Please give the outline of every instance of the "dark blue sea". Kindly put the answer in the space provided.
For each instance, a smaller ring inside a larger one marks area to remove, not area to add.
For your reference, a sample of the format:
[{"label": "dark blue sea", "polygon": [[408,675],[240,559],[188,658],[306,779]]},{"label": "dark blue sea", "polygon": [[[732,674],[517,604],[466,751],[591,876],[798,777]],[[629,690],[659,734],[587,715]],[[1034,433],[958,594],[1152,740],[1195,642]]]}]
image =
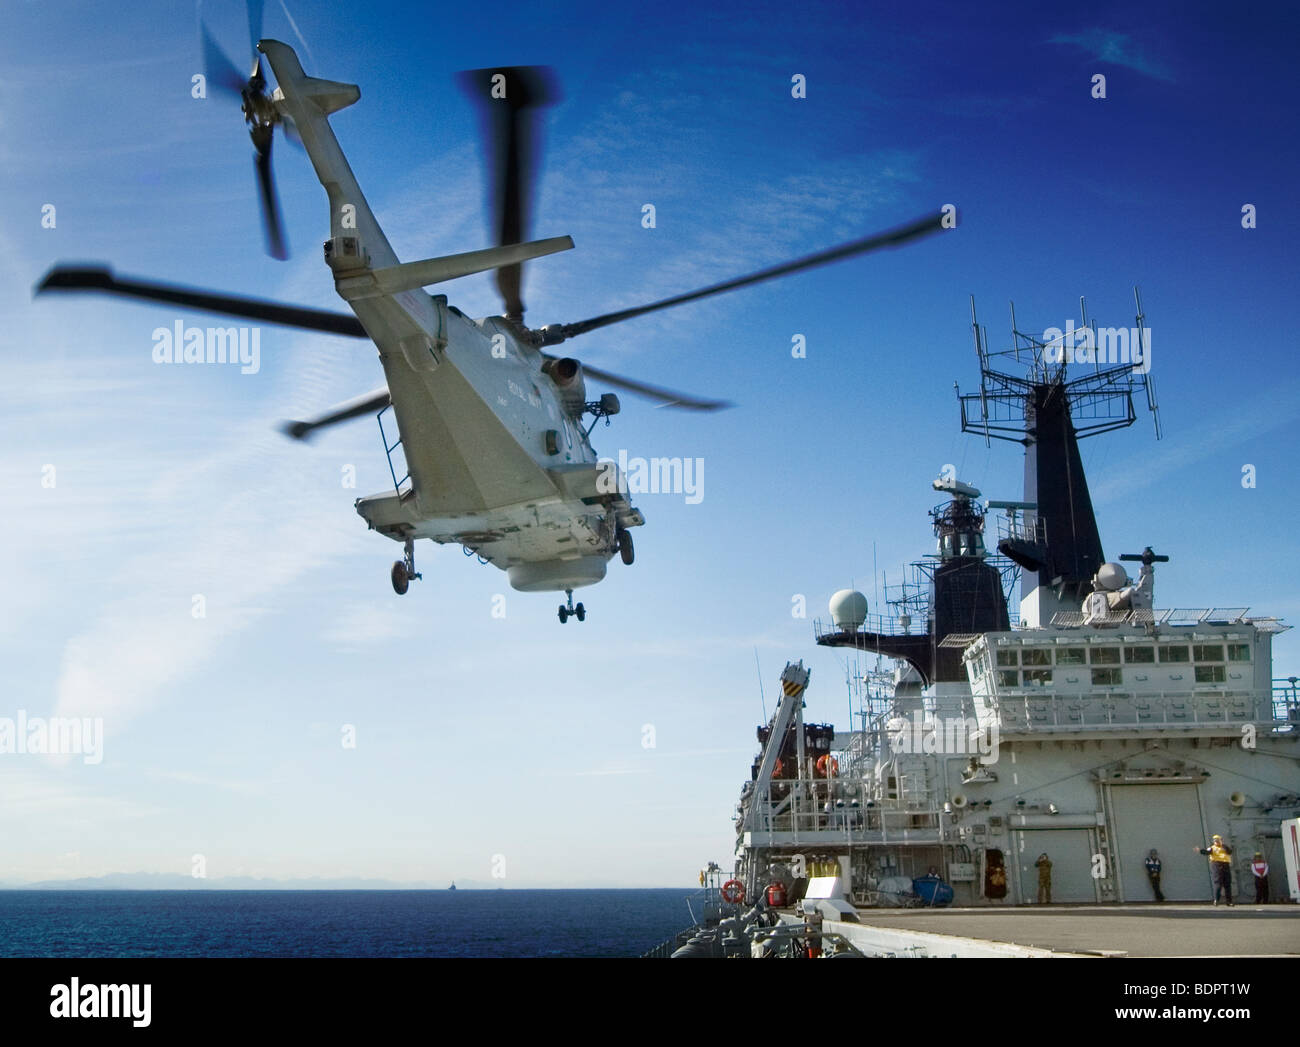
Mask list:
[{"label": "dark blue sea", "polygon": [[294,891],[68,890],[0,891],[0,957],[635,957],[691,924],[685,900],[692,892],[682,889],[626,889],[620,890]]}]

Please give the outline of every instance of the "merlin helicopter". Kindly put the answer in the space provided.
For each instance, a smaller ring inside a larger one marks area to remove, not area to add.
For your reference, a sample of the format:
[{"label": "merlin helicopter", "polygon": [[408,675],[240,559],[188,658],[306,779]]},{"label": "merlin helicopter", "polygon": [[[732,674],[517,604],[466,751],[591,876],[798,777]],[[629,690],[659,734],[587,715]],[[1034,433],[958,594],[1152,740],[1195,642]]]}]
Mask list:
[{"label": "merlin helicopter", "polygon": [[[283,259],[287,251],[270,161],[276,127],[302,145],[329,199],[330,235],[323,247],[325,262],[351,315],[117,275],[108,267],[55,265],[35,291],[106,293],[373,342],[384,370],[385,386],[313,418],[286,424],[285,432],[296,440],[352,418],[378,414],[393,481],[392,489],[356,499],[355,508],[371,529],[403,545],[402,558],[391,566],[391,586],[401,596],[420,575],[414,562],[417,539],[457,545],[506,572],[512,588],[526,592],[564,592],[558,620],[585,619],[585,606],[573,603],[573,590],[600,582],[613,555],[630,565],[635,557],[631,529],[645,523],[614,463],[599,460],[589,437],[597,422],[620,413],[617,394],[589,395],[588,379],[677,410],[713,411],[730,405],[622,377],[546,350],[579,335],[660,310],[870,251],[905,244],[950,225],[940,213],[790,262],[670,298],[572,323],[528,327],[521,293],[523,262],[575,247],[570,236],[526,241],[539,111],[557,97],[550,73],[541,67],[506,67],[461,73],[461,84],[481,109],[488,135],[497,247],[401,263],[370,209],[330,125],[329,116],[359,100],[358,86],[306,76],[292,47],[260,36],[260,15],[250,3],[250,34],[255,45],[251,74],[246,79],[203,29],[208,83],[239,97],[252,141],[268,254]],[[503,314],[473,320],[427,287],[483,271],[494,271]],[[392,454],[400,443],[407,475],[400,476]],[[277,84],[269,94],[264,61]]]}]

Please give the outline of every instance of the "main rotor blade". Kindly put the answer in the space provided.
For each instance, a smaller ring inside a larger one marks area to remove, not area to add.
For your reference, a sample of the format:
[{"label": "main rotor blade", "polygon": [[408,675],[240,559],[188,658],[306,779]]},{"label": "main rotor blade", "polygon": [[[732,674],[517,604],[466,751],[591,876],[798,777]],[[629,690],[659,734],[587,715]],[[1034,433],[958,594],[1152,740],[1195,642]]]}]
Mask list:
[{"label": "main rotor blade", "polygon": [[296,421],[285,423],[282,427],[282,432],[295,439],[302,440],[307,438],[315,431],[365,414],[374,413],[388,406],[391,402],[388,388],[384,387],[339,405],[325,414],[307,421]]},{"label": "main rotor blade", "polygon": [[[637,395],[660,401],[659,406],[704,411],[711,411],[729,408],[734,405],[728,401],[700,399],[689,395],[617,375],[581,362],[582,370],[584,374],[604,383]],[[556,358],[546,354],[549,359]]]},{"label": "main rotor blade", "polygon": [[[528,240],[540,139],[536,110],[560,99],[553,74],[547,67],[515,66],[466,71],[458,75],[463,88],[479,109],[488,146],[492,191],[492,219],[498,247]],[[496,277],[506,316],[521,322],[525,308],[522,299],[522,263],[498,268]]]},{"label": "main rotor blade", "polygon": [[744,276],[646,305],[619,311],[571,324],[549,325],[543,329],[545,344],[550,345],[589,331],[653,312],[776,278],[882,248],[896,247],[939,231],[943,228],[943,215],[935,214],[887,231],[854,241]]},{"label": "main rotor blade", "polygon": [[258,149],[254,157],[255,169],[258,181],[267,253],[276,259],[283,260],[288,259],[288,254],[271,165],[271,147],[274,139],[268,133],[264,148]]},{"label": "main rotor blade", "polygon": [[239,97],[244,89],[247,79],[236,67],[208,32],[204,23],[200,20],[201,39],[204,61],[205,74],[209,85]]},{"label": "main rotor blade", "polygon": [[356,316],[244,297],[215,293],[182,286],[115,277],[108,266],[54,266],[34,289],[36,294],[47,292],[98,292],[182,306],[197,310],[338,335],[362,338],[369,337]]}]

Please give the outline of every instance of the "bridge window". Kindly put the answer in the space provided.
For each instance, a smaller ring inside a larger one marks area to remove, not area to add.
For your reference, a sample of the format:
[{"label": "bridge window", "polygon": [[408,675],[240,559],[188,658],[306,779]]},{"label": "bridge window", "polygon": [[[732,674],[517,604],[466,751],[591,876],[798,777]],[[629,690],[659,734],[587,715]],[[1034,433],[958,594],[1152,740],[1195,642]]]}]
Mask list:
[{"label": "bridge window", "polygon": [[1084,648],[1076,647],[1066,647],[1058,650],[1056,661],[1057,665],[1082,665],[1086,664],[1086,652]]},{"label": "bridge window", "polygon": [[1120,663],[1120,651],[1118,647],[1099,647],[1091,649],[1091,664],[1096,665],[1116,665]]},{"label": "bridge window", "polygon": [[1053,670],[1049,669],[1026,669],[1023,674],[1024,680],[1026,686],[1046,686],[1052,683]]},{"label": "bridge window", "polygon": [[1012,670],[999,670],[997,674],[997,682],[1000,687],[1015,687],[1019,686],[1019,675],[1018,671]]},{"label": "bridge window", "polygon": [[1229,644],[1227,647],[1228,660],[1235,662],[1246,662],[1250,661],[1250,646],[1247,644]]},{"label": "bridge window", "polygon": [[1222,645],[1193,645],[1193,660],[1197,662],[1222,662],[1224,659],[1224,649]]},{"label": "bridge window", "polygon": [[1114,686],[1122,683],[1122,670],[1115,668],[1095,668],[1091,670],[1092,682],[1093,686]]},{"label": "bridge window", "polygon": [[1153,647],[1147,646],[1126,646],[1124,650],[1125,663],[1134,664],[1144,664],[1155,663],[1155,651]]},{"label": "bridge window", "polygon": [[1052,652],[1047,649],[1028,648],[1023,652],[1023,664],[1026,666],[1050,666],[1052,663]]},{"label": "bridge window", "polygon": [[1194,669],[1196,683],[1221,683],[1225,681],[1225,667],[1221,665],[1197,665]]},{"label": "bridge window", "polygon": [[996,664],[999,666],[1019,666],[1018,651],[1014,650],[998,650],[996,654]]},{"label": "bridge window", "polygon": [[1161,663],[1185,663],[1189,661],[1189,655],[1188,648],[1184,645],[1161,645],[1159,648],[1159,659]]}]

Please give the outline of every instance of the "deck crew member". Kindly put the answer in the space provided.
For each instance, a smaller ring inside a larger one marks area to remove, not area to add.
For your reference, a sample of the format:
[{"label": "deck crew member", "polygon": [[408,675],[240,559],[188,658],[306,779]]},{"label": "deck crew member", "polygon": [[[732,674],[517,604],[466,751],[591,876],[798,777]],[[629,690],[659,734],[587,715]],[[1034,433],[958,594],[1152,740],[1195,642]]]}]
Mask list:
[{"label": "deck crew member", "polygon": [[1160,881],[1162,869],[1162,862],[1158,855],[1157,850],[1153,848],[1145,860],[1145,867],[1150,884],[1154,894],[1155,901],[1161,902],[1165,900],[1162,891]]},{"label": "deck crew member", "polygon": [[1035,862],[1038,873],[1038,904],[1051,904],[1051,876],[1052,862],[1044,851]]},{"label": "deck crew member", "polygon": [[1269,867],[1261,852],[1255,852],[1251,865],[1251,869],[1255,882],[1255,904],[1268,904],[1268,875]]},{"label": "deck crew member", "polygon": [[1209,856],[1210,865],[1215,888],[1214,903],[1217,907],[1220,891],[1224,894],[1228,906],[1234,905],[1231,884],[1231,847],[1224,844],[1221,835],[1214,833],[1210,847],[1204,848],[1193,848],[1197,853]]}]

